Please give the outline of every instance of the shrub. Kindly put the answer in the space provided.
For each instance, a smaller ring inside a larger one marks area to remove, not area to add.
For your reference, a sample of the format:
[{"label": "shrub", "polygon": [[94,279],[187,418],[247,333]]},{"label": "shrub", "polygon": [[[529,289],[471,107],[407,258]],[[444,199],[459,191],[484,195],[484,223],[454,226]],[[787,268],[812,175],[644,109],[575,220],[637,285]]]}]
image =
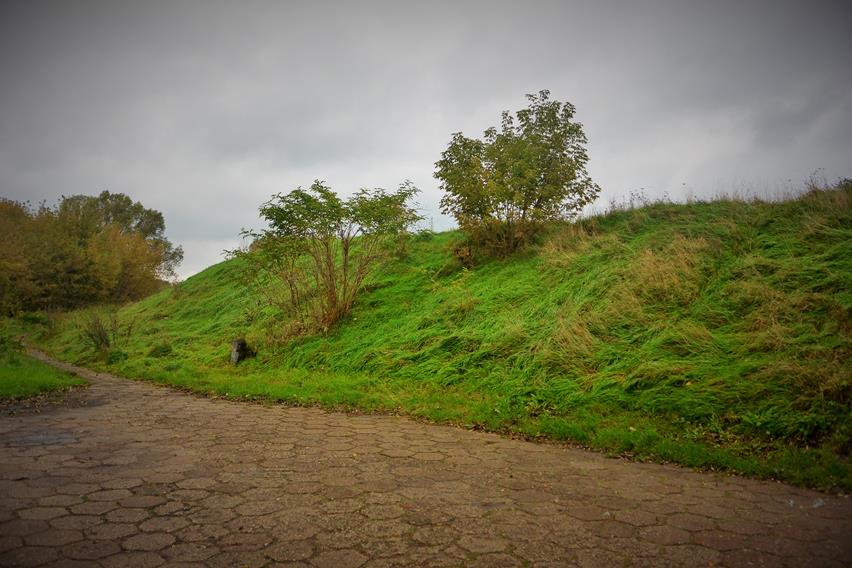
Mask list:
[{"label": "shrub", "polygon": [[78,334],[83,342],[97,352],[108,353],[114,348],[121,344],[126,344],[132,334],[133,326],[133,321],[121,326],[116,312],[111,312],[107,318],[96,312],[92,312],[85,316],[82,322],[77,323]]},{"label": "shrub", "polygon": [[18,316],[21,322],[34,325],[39,325],[52,328],[53,322],[46,314],[39,312],[26,312]]},{"label": "shrub", "polygon": [[106,359],[106,363],[109,365],[116,364],[123,361],[127,360],[129,356],[126,352],[119,350],[112,350],[107,354]]},{"label": "shrub", "polygon": [[17,364],[20,360],[20,356],[24,349],[22,342],[18,338],[5,334],[0,334],[0,361],[11,364]]},{"label": "shrub", "polygon": [[500,131],[492,127],[485,131],[483,140],[467,138],[460,133],[453,134],[451,142],[436,165],[435,175],[446,193],[441,202],[441,212],[453,215],[475,245],[495,254],[506,255],[524,246],[538,233],[546,222],[574,216],[598,195],[600,188],[592,182],[586,171],[587,156],[585,148],[586,139],[580,123],[573,121],[574,105],[549,100],[549,91],[543,90],[536,94],[526,95],[530,103],[528,108],[517,112],[515,117],[504,110]]},{"label": "shrub", "polygon": [[260,208],[261,216],[268,221],[270,228],[259,234],[245,233],[256,238],[249,251],[235,251],[235,255],[249,259],[252,275],[267,292],[267,300],[291,317],[288,327],[294,336],[313,330],[327,330],[349,313],[366,279],[378,262],[399,247],[400,240],[420,218],[409,202],[418,191],[410,182],[405,182],[393,193],[382,189],[360,190],[347,200],[343,200],[321,181],[316,181],[308,190],[299,188],[286,195],[278,194]]}]

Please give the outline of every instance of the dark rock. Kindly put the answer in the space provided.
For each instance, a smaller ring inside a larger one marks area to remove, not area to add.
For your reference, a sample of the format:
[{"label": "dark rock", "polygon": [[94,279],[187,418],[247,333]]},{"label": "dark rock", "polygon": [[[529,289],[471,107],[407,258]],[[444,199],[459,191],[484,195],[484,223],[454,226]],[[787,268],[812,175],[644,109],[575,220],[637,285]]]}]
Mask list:
[{"label": "dark rock", "polygon": [[236,364],[249,357],[253,357],[255,353],[248,345],[244,338],[238,338],[233,341],[231,347],[230,359],[233,364]]}]

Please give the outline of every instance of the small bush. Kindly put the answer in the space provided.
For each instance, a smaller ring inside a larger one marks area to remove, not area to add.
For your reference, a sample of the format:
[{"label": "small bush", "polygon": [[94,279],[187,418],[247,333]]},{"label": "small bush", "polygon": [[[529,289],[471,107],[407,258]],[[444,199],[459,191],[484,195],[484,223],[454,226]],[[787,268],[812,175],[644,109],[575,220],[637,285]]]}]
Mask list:
[{"label": "small bush", "polygon": [[17,363],[20,359],[20,355],[24,349],[20,339],[4,334],[0,334],[0,361],[11,364]]},{"label": "small bush", "polygon": [[132,321],[126,325],[120,325],[116,312],[111,312],[106,319],[100,314],[94,312],[87,315],[83,321],[77,324],[78,332],[81,340],[95,351],[102,353],[109,352],[120,344],[126,344],[132,333],[133,325]]},{"label": "small bush", "polygon": [[39,312],[26,312],[19,316],[19,320],[24,323],[28,324],[45,326],[46,327],[51,327],[53,322],[48,316],[43,313]]},{"label": "small bush", "polygon": [[453,247],[452,252],[453,256],[459,263],[463,267],[469,269],[473,267],[475,263],[473,252],[470,246],[466,244],[460,244]]},{"label": "small bush", "polygon": [[111,365],[127,360],[129,356],[126,352],[119,350],[109,351],[106,358],[106,364]]},{"label": "small bush", "polygon": [[423,228],[425,229],[421,229],[415,233],[415,240],[419,242],[428,242],[433,240],[436,234],[434,230]]}]

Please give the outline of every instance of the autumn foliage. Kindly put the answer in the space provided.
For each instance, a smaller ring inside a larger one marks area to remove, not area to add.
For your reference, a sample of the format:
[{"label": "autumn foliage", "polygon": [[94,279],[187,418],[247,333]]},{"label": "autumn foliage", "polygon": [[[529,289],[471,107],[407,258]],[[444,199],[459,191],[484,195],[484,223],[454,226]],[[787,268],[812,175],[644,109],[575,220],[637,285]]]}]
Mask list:
[{"label": "autumn foliage", "polygon": [[161,287],[165,278],[171,277],[183,254],[181,248],[173,246],[164,236],[165,226],[162,214],[144,207],[123,194],[104,192],[96,197],[80,195],[62,198],[56,207],[39,206],[34,208],[24,203],[0,199],[0,311],[7,316],[26,310],[71,308],[99,302],[117,302],[141,298]]}]

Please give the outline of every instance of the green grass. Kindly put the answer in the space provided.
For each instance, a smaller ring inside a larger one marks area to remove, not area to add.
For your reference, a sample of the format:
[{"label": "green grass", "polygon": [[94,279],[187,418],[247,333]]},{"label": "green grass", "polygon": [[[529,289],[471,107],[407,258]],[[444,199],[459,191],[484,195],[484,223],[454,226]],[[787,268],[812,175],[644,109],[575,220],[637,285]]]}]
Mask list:
[{"label": "green grass", "polygon": [[0,399],[22,399],[47,392],[67,389],[73,386],[84,385],[84,381],[68,373],[61,371],[25,355],[21,353],[16,343],[5,337],[0,337]]},{"label": "green grass", "polygon": [[[134,323],[134,333],[110,369],[122,374],[215,394],[407,414],[441,422],[575,442],[618,455],[781,479],[801,485],[852,489],[849,461],[852,334],[852,183],[778,203],[725,200],[684,205],[662,203],[613,213],[554,228],[535,248],[512,259],[488,261],[466,271],[453,259],[452,246],[463,238],[457,231],[411,240],[409,257],[389,263],[372,278],[350,317],[327,335],[286,342],[275,340],[283,319],[261,301],[261,294],[241,283],[239,261],[219,263],[174,288],[121,308],[121,320]],[[63,358],[104,367],[80,341],[72,323],[82,315],[69,313],[41,343]],[[240,334],[259,350],[259,356],[235,368],[228,364],[229,341]]]}]

